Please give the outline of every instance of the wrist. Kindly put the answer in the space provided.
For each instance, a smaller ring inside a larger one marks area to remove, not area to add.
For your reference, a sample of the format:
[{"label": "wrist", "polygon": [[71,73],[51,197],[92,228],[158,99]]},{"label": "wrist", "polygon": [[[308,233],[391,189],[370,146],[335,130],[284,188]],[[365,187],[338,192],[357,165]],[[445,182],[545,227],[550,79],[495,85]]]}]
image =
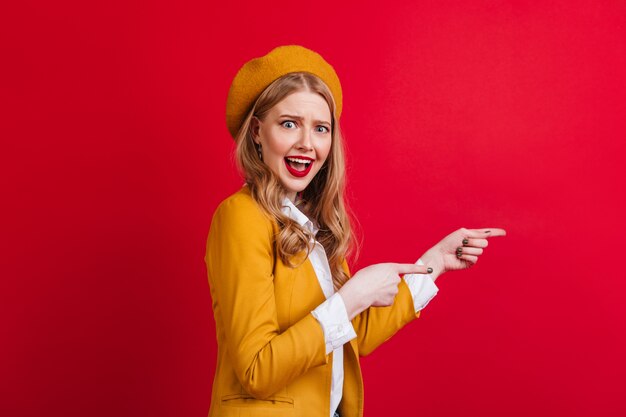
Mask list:
[{"label": "wrist", "polygon": [[433,248],[431,248],[420,258],[425,265],[425,266],[433,268],[433,272],[429,274],[434,281],[441,275],[445,272],[441,254]]},{"label": "wrist", "polygon": [[363,294],[359,287],[354,280],[354,278],[350,278],[338,291],[344,302],[348,314],[349,320],[352,320],[355,316],[359,314],[370,306],[371,302],[368,301],[367,294]]}]

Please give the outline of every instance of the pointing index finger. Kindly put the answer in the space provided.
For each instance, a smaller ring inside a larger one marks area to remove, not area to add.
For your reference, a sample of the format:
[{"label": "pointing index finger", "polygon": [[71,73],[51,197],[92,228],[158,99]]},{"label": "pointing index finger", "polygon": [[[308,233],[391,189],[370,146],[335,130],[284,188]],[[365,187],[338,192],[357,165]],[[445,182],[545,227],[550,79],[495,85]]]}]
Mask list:
[{"label": "pointing index finger", "polygon": [[428,265],[406,264],[396,264],[396,270],[399,275],[410,274],[428,274]]},{"label": "pointing index finger", "polygon": [[483,228],[481,229],[470,229],[470,237],[475,238],[487,238],[497,236],[506,236],[506,230],[499,228]]}]

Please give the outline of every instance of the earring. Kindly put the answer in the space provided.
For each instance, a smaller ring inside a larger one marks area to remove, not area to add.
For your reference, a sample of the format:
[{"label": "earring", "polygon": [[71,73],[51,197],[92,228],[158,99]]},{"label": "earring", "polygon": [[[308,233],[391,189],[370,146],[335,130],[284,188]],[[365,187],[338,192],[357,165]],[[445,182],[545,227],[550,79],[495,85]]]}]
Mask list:
[{"label": "earring", "polygon": [[261,146],[260,144],[256,144],[256,147],[259,158],[262,162],[263,159],[262,158]]}]

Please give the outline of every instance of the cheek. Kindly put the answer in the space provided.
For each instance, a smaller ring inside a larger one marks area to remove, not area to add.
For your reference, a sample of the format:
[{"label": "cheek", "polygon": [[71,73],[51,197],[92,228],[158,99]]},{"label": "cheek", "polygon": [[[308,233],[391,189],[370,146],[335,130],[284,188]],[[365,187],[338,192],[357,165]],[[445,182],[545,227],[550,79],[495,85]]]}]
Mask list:
[{"label": "cheek", "polygon": [[286,156],[291,148],[289,139],[284,137],[277,136],[272,139],[268,144],[270,149],[273,154],[281,156]]},{"label": "cheek", "polygon": [[322,150],[322,154],[325,162],[327,162],[329,155],[330,155],[331,147],[332,144],[327,144]]},{"label": "cheek", "polygon": [[282,157],[285,153],[285,148],[281,143],[280,141],[272,140],[267,143],[268,151],[271,155],[272,158],[282,158]]}]

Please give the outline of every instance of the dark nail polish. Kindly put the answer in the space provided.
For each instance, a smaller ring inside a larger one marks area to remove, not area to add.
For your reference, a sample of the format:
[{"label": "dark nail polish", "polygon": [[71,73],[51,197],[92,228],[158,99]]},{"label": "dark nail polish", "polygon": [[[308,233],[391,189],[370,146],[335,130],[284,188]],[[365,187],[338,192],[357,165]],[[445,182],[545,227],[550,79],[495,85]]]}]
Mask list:
[{"label": "dark nail polish", "polygon": [[433,272],[433,268],[429,267],[428,269],[427,267],[427,271],[429,274]]},{"label": "dark nail polish", "polygon": [[465,245],[469,243],[469,240],[467,239],[463,239],[463,244]]},{"label": "dark nail polish", "polygon": [[485,231],[485,233],[490,233],[490,231]]}]

